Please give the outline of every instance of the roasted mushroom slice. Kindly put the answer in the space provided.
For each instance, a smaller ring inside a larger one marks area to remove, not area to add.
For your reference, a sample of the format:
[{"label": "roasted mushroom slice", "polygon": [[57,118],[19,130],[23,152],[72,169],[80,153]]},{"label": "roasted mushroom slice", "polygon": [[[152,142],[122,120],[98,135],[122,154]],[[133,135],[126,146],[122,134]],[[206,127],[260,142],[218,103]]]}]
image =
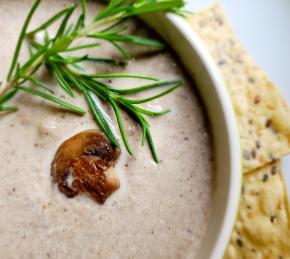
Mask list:
[{"label": "roasted mushroom slice", "polygon": [[51,172],[53,180],[58,186],[59,191],[65,194],[68,198],[72,198],[83,192],[89,195],[100,204],[103,204],[105,201],[120,185],[118,177],[115,172],[113,167],[120,154],[120,150],[111,144],[104,134],[97,130],[87,130],[76,135],[64,142],[59,148],[52,163]]}]

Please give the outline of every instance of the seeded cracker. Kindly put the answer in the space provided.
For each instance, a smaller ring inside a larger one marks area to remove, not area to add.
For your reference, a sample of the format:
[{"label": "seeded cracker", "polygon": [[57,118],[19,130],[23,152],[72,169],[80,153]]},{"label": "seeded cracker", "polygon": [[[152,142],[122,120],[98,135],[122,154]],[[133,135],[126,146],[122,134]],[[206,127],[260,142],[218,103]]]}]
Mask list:
[{"label": "seeded cracker", "polygon": [[267,76],[255,63],[242,47],[226,19],[223,10],[219,4],[215,4],[209,8],[193,15],[189,19],[192,26],[204,42],[217,64],[222,74],[233,101],[234,108],[237,115],[241,141],[243,160],[243,171],[248,172],[258,168],[290,152],[290,111],[288,106],[275,86]]},{"label": "seeded cracker", "polygon": [[276,162],[263,168],[248,174],[244,175],[244,183],[238,216],[224,259],[237,259],[244,258],[248,259],[271,258],[283,259],[290,258],[290,225],[288,211],[288,205],[286,189],[282,175],[280,163]]}]

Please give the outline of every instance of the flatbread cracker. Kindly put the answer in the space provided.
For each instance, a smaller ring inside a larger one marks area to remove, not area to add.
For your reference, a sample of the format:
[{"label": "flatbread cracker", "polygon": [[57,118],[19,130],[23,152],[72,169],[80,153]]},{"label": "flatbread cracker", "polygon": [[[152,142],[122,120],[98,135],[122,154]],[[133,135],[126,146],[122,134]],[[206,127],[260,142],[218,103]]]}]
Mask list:
[{"label": "flatbread cracker", "polygon": [[275,160],[289,153],[290,151],[290,110],[287,104],[275,86],[267,76],[255,63],[242,47],[240,43],[226,19],[223,11],[219,3],[214,5],[189,17],[190,24],[204,42],[217,64],[222,74],[233,101],[234,108],[236,112],[240,135],[243,159],[243,171],[248,172],[258,168]]},{"label": "flatbread cracker", "polygon": [[283,259],[290,258],[290,230],[289,213],[287,196],[281,169],[280,162],[279,161],[244,176],[244,183],[237,220],[232,234],[230,242],[226,251],[224,259],[273,259],[271,258]]}]

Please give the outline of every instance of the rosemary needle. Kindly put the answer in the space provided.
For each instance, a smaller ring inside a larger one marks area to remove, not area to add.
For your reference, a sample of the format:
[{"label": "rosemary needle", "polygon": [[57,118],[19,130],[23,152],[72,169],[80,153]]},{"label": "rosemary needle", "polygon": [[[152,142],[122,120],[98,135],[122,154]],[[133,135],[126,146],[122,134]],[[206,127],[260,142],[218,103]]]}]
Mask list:
[{"label": "rosemary needle", "polygon": [[[91,23],[87,23],[87,9],[86,0],[81,1],[81,13],[74,24],[71,20],[72,16],[77,7],[76,3],[61,10],[52,16],[46,21],[27,33],[28,26],[41,0],[35,0],[24,22],[15,50],[10,69],[7,78],[8,83],[6,89],[0,96],[0,112],[10,112],[18,109],[14,106],[6,106],[7,102],[13,98],[19,91],[37,96],[46,100],[57,104],[71,111],[82,115],[86,114],[84,110],[55,96],[52,88],[45,83],[35,77],[36,72],[44,64],[51,73],[61,89],[70,97],[74,97],[76,91],[82,94],[86,100],[93,116],[101,129],[115,146],[120,146],[119,142],[113,131],[112,126],[96,97],[110,105],[115,113],[116,118],[124,144],[129,154],[133,154],[126,132],[122,116],[123,110],[132,116],[140,125],[142,132],[141,145],[144,146],[146,139],[154,159],[158,164],[158,159],[147,116],[159,116],[169,113],[169,109],[159,112],[148,110],[138,105],[161,97],[175,90],[183,84],[182,80],[163,81],[157,78],[145,75],[138,75],[121,73],[99,74],[87,74],[78,72],[83,68],[79,65],[83,62],[94,62],[98,64],[109,64],[119,66],[125,66],[131,54],[120,44],[124,43],[149,46],[158,49],[163,49],[166,45],[158,40],[145,38],[139,36],[125,34],[126,28],[121,25],[127,18],[160,11],[181,13],[181,9],[184,5],[183,0],[137,0],[132,2],[124,0],[111,0],[108,5],[96,15]],[[68,52],[83,51],[93,48],[97,50],[101,43],[97,42],[77,45],[75,41],[80,38],[89,38],[93,40],[101,40],[111,43],[123,56],[125,60],[117,60],[110,57],[91,57],[86,54],[82,56],[65,56]],[[154,82],[126,89],[115,89],[98,80],[106,78],[137,78]],[[161,87],[165,89],[159,93],[142,99],[133,99],[126,96]],[[23,42],[26,36],[28,40],[30,57],[21,65],[18,60]],[[61,22],[55,35],[49,35],[47,29],[57,22]],[[36,33],[45,32],[44,42],[38,42],[34,40]],[[31,86],[23,86],[25,81],[30,81]],[[41,87],[44,91],[36,88]]]},{"label": "rosemary needle", "polygon": [[34,13],[39,5],[41,1],[42,0],[35,0],[25,21],[22,28],[19,38],[17,43],[12,61],[12,63],[7,77],[7,81],[9,81],[10,80],[15,68],[16,64],[17,64],[17,60],[19,56],[22,44],[24,39],[26,35],[26,31],[29,25],[31,19]]},{"label": "rosemary needle", "polygon": [[56,103],[72,111],[80,114],[83,115],[86,113],[84,110],[78,107],[68,103],[54,96],[40,91],[36,89],[30,87],[26,87],[19,85],[15,87],[17,90],[21,90],[34,95],[41,97],[45,99]]}]

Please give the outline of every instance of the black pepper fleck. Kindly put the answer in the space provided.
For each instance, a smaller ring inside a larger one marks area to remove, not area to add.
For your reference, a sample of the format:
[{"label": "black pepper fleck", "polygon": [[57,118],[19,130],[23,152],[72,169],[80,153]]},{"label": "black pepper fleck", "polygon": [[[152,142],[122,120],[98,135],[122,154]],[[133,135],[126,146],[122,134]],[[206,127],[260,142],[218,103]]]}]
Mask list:
[{"label": "black pepper fleck", "polygon": [[270,119],[268,119],[265,124],[266,128],[267,128],[271,127],[272,123],[272,120]]},{"label": "black pepper fleck", "polygon": [[265,174],[264,173],[262,181],[265,182],[267,182],[268,178],[268,176],[269,175]]},{"label": "black pepper fleck", "polygon": [[259,104],[261,101],[261,97],[257,95],[254,99],[254,103],[257,104]]},{"label": "black pepper fleck", "polygon": [[274,175],[277,173],[277,169],[275,165],[273,166],[272,166],[271,170],[271,174]]},{"label": "black pepper fleck", "polygon": [[243,247],[243,243],[241,239],[237,239],[237,241],[236,241],[238,245],[238,246]]},{"label": "black pepper fleck", "polygon": [[257,140],[256,143],[256,148],[259,149],[261,148],[261,144],[259,140]]},{"label": "black pepper fleck", "polygon": [[254,148],[251,152],[251,155],[254,160],[256,157],[256,150]]},{"label": "black pepper fleck", "polygon": [[274,222],[276,218],[276,216],[271,216],[270,219],[271,223],[275,223]]}]

